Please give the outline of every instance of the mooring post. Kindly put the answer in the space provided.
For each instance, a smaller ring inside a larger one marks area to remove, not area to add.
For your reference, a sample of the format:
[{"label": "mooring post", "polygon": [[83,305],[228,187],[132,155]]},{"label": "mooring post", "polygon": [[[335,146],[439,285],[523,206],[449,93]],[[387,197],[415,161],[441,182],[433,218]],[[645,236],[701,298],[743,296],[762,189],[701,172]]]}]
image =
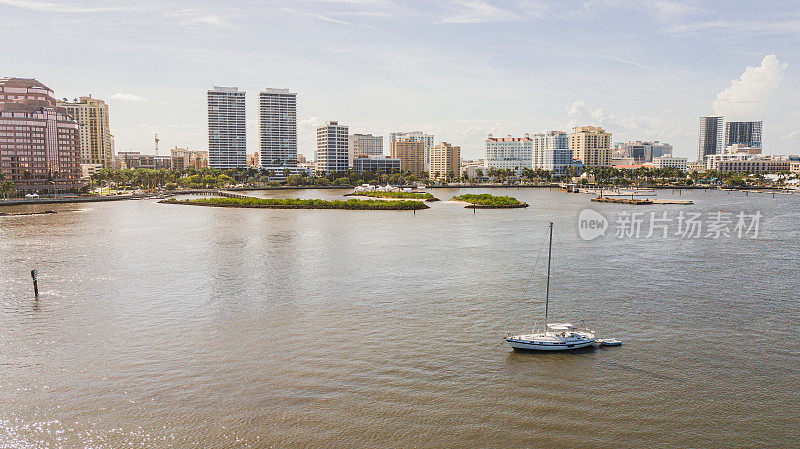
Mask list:
[{"label": "mooring post", "polygon": [[37,270],[33,269],[35,270],[31,270],[31,275],[33,283],[35,298],[38,300],[39,293],[38,292],[37,271]]}]

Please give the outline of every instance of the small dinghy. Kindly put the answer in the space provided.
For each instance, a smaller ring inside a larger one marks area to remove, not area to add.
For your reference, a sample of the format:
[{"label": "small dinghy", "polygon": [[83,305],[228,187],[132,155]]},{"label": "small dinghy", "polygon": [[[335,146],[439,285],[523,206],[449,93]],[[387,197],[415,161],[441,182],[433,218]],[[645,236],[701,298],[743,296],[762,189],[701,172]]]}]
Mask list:
[{"label": "small dinghy", "polygon": [[622,341],[618,339],[614,338],[608,338],[604,339],[597,339],[596,341],[602,345],[603,346],[620,346],[622,343]]}]

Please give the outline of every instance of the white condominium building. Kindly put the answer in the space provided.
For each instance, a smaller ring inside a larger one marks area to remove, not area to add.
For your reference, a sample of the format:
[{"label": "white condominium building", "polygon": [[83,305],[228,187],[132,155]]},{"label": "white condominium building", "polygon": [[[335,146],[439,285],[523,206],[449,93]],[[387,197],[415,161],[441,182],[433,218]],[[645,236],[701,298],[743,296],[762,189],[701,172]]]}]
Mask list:
[{"label": "white condominium building", "polygon": [[343,125],[339,125],[337,121],[329,121],[323,126],[317,128],[316,169],[323,172],[347,172],[349,165],[349,144],[348,127]]},{"label": "white condominium building", "polygon": [[270,88],[260,92],[259,97],[260,154],[259,156],[260,166],[269,170],[278,170],[297,167],[297,94],[286,89],[274,89]]},{"label": "white condominium building", "polygon": [[209,142],[208,140],[209,167],[219,169],[242,168],[247,166],[246,144],[245,91],[240,91],[235,87],[215,87],[207,92]]},{"label": "white condominium building", "polygon": [[109,123],[109,112],[107,104],[102,100],[92,98],[91,95],[87,97],[81,97],[72,102],[64,101],[58,101],[56,105],[65,107],[79,126],[80,164],[100,164],[104,168],[113,168],[113,146]]},{"label": "white condominium building", "polygon": [[539,133],[534,136],[534,147],[532,167],[536,169],[548,170],[557,173],[564,173],[565,167],[571,165],[573,161],[573,152],[569,146],[569,134],[559,131],[551,131],[547,133]]},{"label": "white condominium building", "polygon": [[495,137],[490,133],[488,137],[485,141],[485,164],[486,168],[507,169],[514,170],[518,176],[524,168],[530,168],[532,163],[532,152],[534,145],[533,141],[528,134],[520,138],[516,138],[509,135],[506,137]]}]

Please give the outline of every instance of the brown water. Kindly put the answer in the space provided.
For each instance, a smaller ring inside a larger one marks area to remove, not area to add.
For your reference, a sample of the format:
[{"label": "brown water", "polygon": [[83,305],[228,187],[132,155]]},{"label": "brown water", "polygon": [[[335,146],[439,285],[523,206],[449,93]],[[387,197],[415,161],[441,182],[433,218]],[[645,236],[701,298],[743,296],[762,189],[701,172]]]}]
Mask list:
[{"label": "brown water", "polygon": [[[227,209],[164,205],[149,200],[106,203],[17,207],[12,210],[59,210],[54,216],[0,217],[0,448],[98,447],[491,447],[671,448],[676,447],[800,447],[800,330],[798,301],[800,261],[800,196],[685,191],[679,198],[696,200],[693,206],[640,207],[589,203],[589,196],[534,189],[491,190],[515,196],[533,205],[526,210],[469,210],[442,201],[421,212]],[[619,239],[609,236],[586,243],[576,233],[577,213],[589,206],[606,214],[627,210],[763,211],[758,239]],[[501,340],[508,332],[526,329],[543,315],[542,255],[538,261],[547,221],[555,221],[552,309],[554,319],[583,320],[600,335],[622,338],[625,346],[556,354],[514,353]],[[340,198],[344,191],[255,192],[262,196]],[[33,301],[29,269],[39,269],[40,301]],[[434,190],[445,200],[458,190]]]}]

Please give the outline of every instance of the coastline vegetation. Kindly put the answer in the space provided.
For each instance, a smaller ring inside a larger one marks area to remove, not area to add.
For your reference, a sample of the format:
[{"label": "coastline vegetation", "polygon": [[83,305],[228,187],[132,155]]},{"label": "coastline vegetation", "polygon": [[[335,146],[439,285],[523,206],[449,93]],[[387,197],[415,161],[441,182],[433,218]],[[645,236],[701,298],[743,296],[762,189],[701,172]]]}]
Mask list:
[{"label": "coastline vegetation", "polygon": [[297,209],[330,209],[353,210],[418,210],[430,208],[422,202],[411,200],[402,201],[370,200],[351,199],[347,200],[295,199],[253,198],[205,198],[180,200],[171,198],[160,201],[161,203],[221,207],[256,208]]},{"label": "coastline vegetation", "polygon": [[497,196],[489,194],[463,194],[458,196],[454,196],[452,200],[470,203],[467,207],[471,208],[475,207],[484,208],[509,208],[528,207],[528,204],[520,201],[513,197],[505,196]]},{"label": "coastline vegetation", "polygon": [[[582,185],[624,187],[661,188],[711,188],[722,187],[747,189],[754,188],[785,188],[797,183],[798,174],[786,171],[776,172],[777,178],[760,173],[704,171],[683,171],[673,168],[656,168],[644,167],[633,169],[610,167],[593,167],[584,169],[568,166],[563,174],[525,167],[520,170],[488,168],[476,170],[471,179],[464,173],[441,180],[431,179],[428,173],[366,171],[359,173],[352,170],[328,173],[317,171],[294,174],[289,170],[269,170],[262,168],[243,168],[222,170],[209,168],[159,169],[138,168],[132,169],[104,169],[92,175],[86,184],[77,183],[74,188],[59,193],[70,193],[92,195],[108,195],[132,193],[201,189],[298,187],[303,188],[343,188],[364,184],[410,186],[423,184],[427,186],[447,186],[454,182],[471,185],[504,186],[538,186],[551,187],[560,182],[577,182]],[[23,197],[26,192],[18,191],[7,174],[0,173],[0,197],[11,198]],[[583,173],[593,176],[593,180],[573,178]],[[32,173],[24,172],[23,179],[30,179]],[[38,193],[49,193],[46,184]]]},{"label": "coastline vegetation", "polygon": [[378,198],[405,199],[413,199],[429,201],[435,201],[436,199],[432,194],[419,192],[392,192],[370,191],[365,191],[363,192],[354,192],[348,195],[356,196],[360,196]]}]

